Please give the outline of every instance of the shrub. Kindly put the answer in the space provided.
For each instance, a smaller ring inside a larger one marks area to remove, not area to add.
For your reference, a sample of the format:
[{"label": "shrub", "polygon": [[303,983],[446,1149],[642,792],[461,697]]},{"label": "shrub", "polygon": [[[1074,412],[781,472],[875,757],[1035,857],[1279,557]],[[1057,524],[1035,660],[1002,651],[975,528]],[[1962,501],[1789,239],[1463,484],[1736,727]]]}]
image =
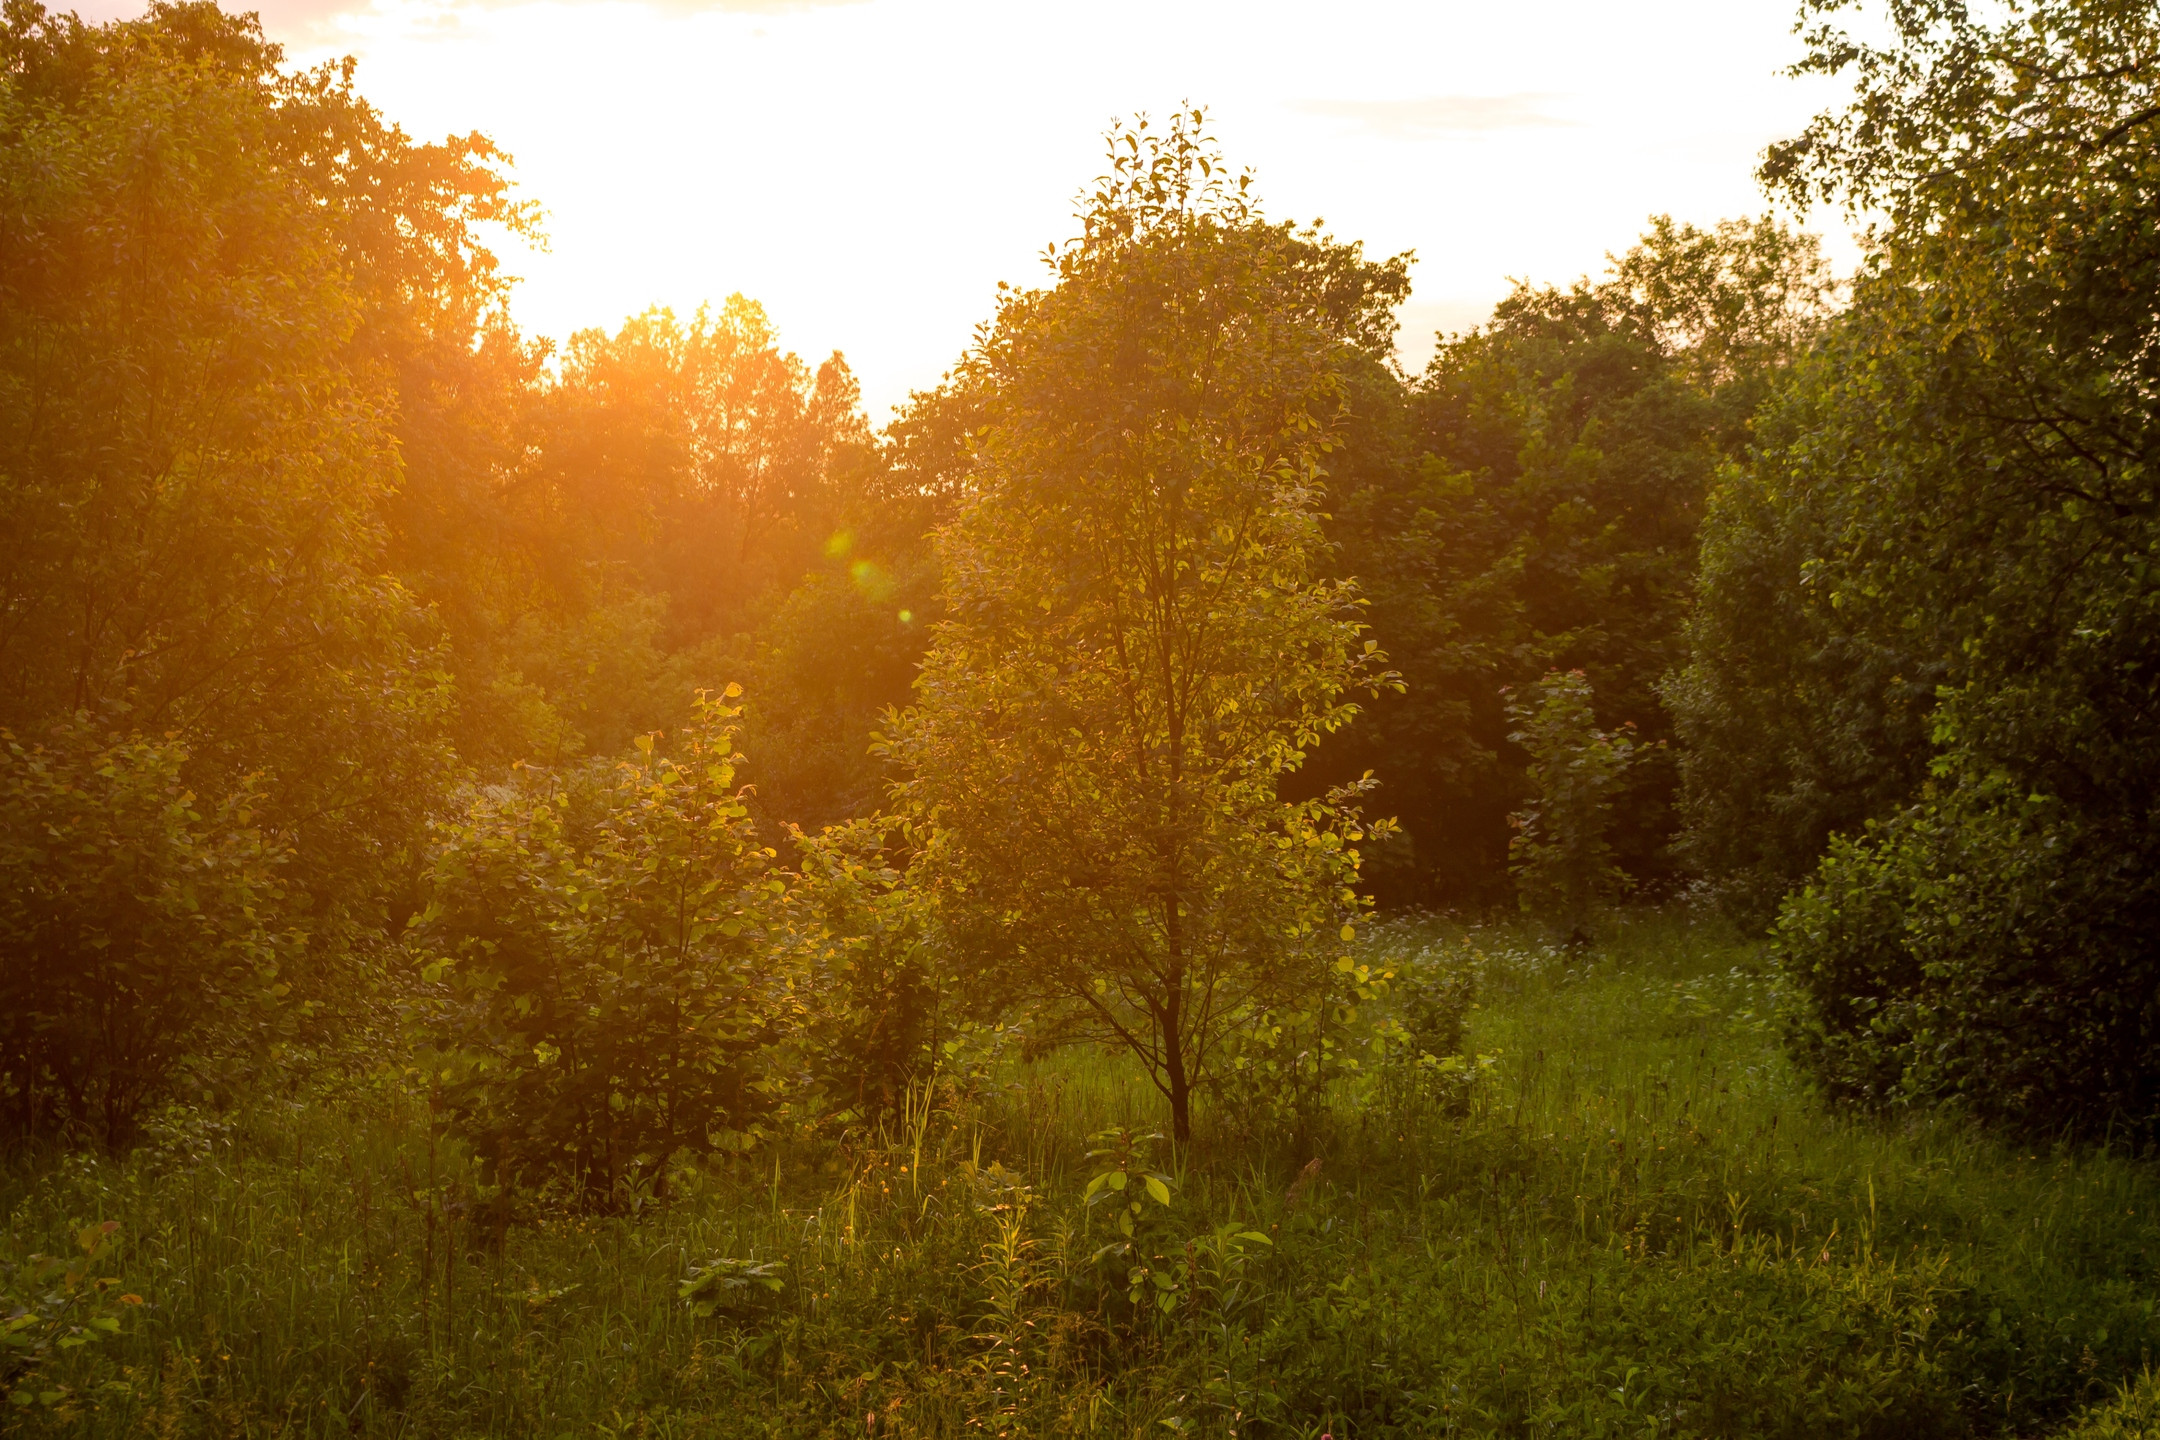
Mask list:
[{"label": "shrub", "polygon": [[1786,903],[1778,930],[1783,964],[1801,1006],[1792,1029],[1796,1051],[1835,1096],[1872,1106],[1924,1099],[1953,1101],[1976,1115],[2029,1129],[2152,1132],[2160,1105],[2160,855],[2041,796],[2016,794],[1998,780],[1966,780],[1851,839],[1836,841],[1812,885]]},{"label": "shrub", "polygon": [[1640,751],[1630,724],[1610,733],[1597,728],[1590,682],[1581,670],[1549,673],[1533,687],[1531,697],[1510,702],[1506,712],[1518,727],[1508,738],[1531,756],[1526,778],[1533,791],[1532,802],[1510,819],[1517,832],[1509,847],[1524,909],[1549,915],[1565,927],[1580,928],[1597,902],[1626,891],[1630,878],[1615,864],[1609,840],[1616,795]]},{"label": "shrub", "polygon": [[0,730],[0,1082],[0,1125],[19,1134],[91,1138],[113,1148],[131,1139],[144,1108],[165,1097],[184,1058],[258,1028],[284,988],[277,976],[281,952],[298,946],[300,937],[272,929],[283,852],[255,826],[253,783],[215,805],[199,800],[182,776],[189,750],[178,739],[110,738],[79,719],[54,729],[47,745],[26,743]]},{"label": "shrub", "polygon": [[773,852],[758,844],[734,780],[736,709],[701,696],[693,719],[665,749],[649,735],[607,783],[577,797],[571,784],[538,772],[478,798],[464,821],[446,827],[430,870],[431,904],[416,922],[425,982],[435,988],[433,1070],[451,1121],[474,1145],[496,1184],[559,1183],[590,1207],[613,1208],[646,1188],[664,1193],[670,1157],[731,1146],[773,1104],[784,1079],[763,1062],[771,1043],[790,1024],[794,995],[774,961],[784,884],[773,871]]},{"label": "shrub", "polygon": [[873,819],[828,828],[815,837],[797,834],[802,870],[791,899],[792,922],[810,997],[805,1029],[810,1073],[840,1118],[872,1120],[896,1110],[930,1065],[939,997],[921,906],[889,859],[885,827]]}]

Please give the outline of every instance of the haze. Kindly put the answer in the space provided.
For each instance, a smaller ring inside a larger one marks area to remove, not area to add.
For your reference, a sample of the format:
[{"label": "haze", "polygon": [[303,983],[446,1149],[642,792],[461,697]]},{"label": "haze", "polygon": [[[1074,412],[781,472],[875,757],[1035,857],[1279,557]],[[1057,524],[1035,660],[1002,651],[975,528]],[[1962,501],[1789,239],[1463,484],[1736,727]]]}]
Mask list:
[{"label": "haze", "polygon": [[[1787,0],[1663,0],[1626,6],[1559,0],[1512,4],[1349,2],[1318,11],[1289,4],[1010,5],[953,0],[863,0],[859,3],[492,4],[270,0],[262,21],[296,61],[355,55],[363,92],[418,139],[481,129],[513,153],[523,190],[547,208],[548,252],[507,249],[523,329],[557,337],[661,303],[685,311],[740,290],[764,303],[788,346],[812,358],[842,348],[861,379],[871,419],[940,376],[989,312],[996,281],[1033,282],[1044,242],[1068,233],[1074,191],[1100,168],[1101,133],[1115,116],[1205,102],[1233,162],[1252,166],[1271,215],[1314,219],[1380,253],[1416,250],[1415,295],[1403,311],[1403,361],[1421,366],[1435,331],[1477,324],[1514,277],[1565,283],[1629,244],[1653,211],[1700,223],[1765,208],[1750,179],[1755,154],[1835,97],[1777,73],[1800,54]],[[89,5],[86,19],[136,13],[138,5]]]}]

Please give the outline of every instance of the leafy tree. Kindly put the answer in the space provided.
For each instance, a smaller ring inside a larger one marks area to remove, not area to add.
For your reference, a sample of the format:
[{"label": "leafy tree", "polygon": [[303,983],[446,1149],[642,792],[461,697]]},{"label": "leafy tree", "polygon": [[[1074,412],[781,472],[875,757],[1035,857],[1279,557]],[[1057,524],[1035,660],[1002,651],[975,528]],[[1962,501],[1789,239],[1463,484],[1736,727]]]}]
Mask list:
[{"label": "leafy tree", "polygon": [[843,531],[831,541],[832,563],[804,577],[754,633],[753,700],[746,708],[746,731],[761,758],[744,773],[755,784],[758,813],[812,832],[876,812],[891,774],[870,749],[882,712],[906,702],[932,626],[941,609],[935,564],[921,540],[895,569],[862,553],[852,532]]},{"label": "leafy tree", "polygon": [[829,537],[831,471],[844,450],[868,446],[854,381],[838,354],[815,371],[782,349],[761,307],[737,294],[717,313],[702,309],[686,323],[662,309],[631,319],[613,336],[591,329],[570,337],[561,378],[542,415],[542,491],[560,514],[553,529],[557,589],[566,592],[617,576],[666,599],[669,649],[727,633],[754,597],[806,570]]},{"label": "leafy tree", "polygon": [[911,711],[896,717],[889,751],[908,775],[896,792],[920,847],[912,875],[954,937],[970,995],[1038,1003],[1055,1035],[1095,1036],[1129,1048],[1165,1095],[1178,1139],[1190,1137],[1192,1097],[1227,1035],[1253,1008],[1322,983],[1359,908],[1356,841],[1364,835],[1346,794],[1289,802],[1277,790],[1311,745],[1352,718],[1351,687],[1384,682],[1345,585],[1313,578],[1320,474],[1350,355],[1384,350],[1404,267],[1257,216],[1244,177],[1231,180],[1193,112],[1112,133],[1111,167],[1086,209],[1082,236],[1055,252],[1056,285],[1002,294],[997,318],[964,368],[986,411],[962,511],[939,536],[948,617],[938,625]]},{"label": "leafy tree", "polygon": [[0,868],[11,879],[0,891],[0,1097],[7,1130],[19,1136],[87,1137],[113,1148],[130,1140],[143,1109],[167,1097],[183,1059],[217,1044],[261,1039],[287,989],[279,973],[302,937],[277,933],[268,918],[280,909],[284,852],[259,826],[253,785],[243,785],[215,806],[201,803],[183,781],[188,751],[176,740],[111,740],[87,720],[56,729],[42,745],[0,732]]},{"label": "leafy tree", "polygon": [[1711,881],[1724,908],[1747,925],[1767,926],[1782,899],[1812,871],[1834,834],[1850,834],[1911,798],[1931,757],[1930,721],[1952,644],[1933,616],[1917,614],[1893,598],[1832,587],[1823,565],[1870,499],[1848,478],[1871,463],[1865,450],[1845,444],[1856,434],[1839,381],[1866,365],[1875,337],[1864,311],[1845,317],[1758,420],[1759,446],[1747,462],[1724,471],[1710,497],[1702,532],[1696,605],[1685,622],[1688,661],[1663,687],[1680,747],[1682,835],[1678,847],[1689,868]]},{"label": "leafy tree", "polygon": [[254,22],[206,3],[154,4],[143,18],[97,27],[14,0],[0,23],[0,621],[0,723],[22,738],[0,834],[5,888],[15,900],[7,1087],[25,1126],[120,1141],[188,1054],[259,1038],[261,990],[289,985],[312,1001],[351,999],[416,868],[426,815],[445,790],[451,691],[436,621],[388,571],[386,515],[402,476],[395,336],[427,332],[459,342],[454,320],[497,291],[476,224],[522,221],[491,147],[477,137],[416,146],[357,97],[349,65],[290,72]]},{"label": "leafy tree", "polygon": [[925,912],[891,850],[892,833],[883,819],[871,818],[830,827],[813,836],[796,835],[801,868],[790,893],[792,942],[797,948],[806,995],[805,1038],[811,1076],[839,1118],[872,1122],[900,1110],[911,1087],[927,1079],[932,1067],[941,998]]},{"label": "leafy tree", "polygon": [[385,571],[382,515],[401,473],[381,335],[491,265],[473,239],[476,222],[515,217],[490,148],[477,139],[420,147],[386,125],[353,93],[349,66],[290,73],[253,23],[204,3],[154,5],[144,18],[95,28],[17,0],[0,29],[0,442],[0,720],[26,736],[78,713],[113,736],[182,734],[191,789],[215,798],[260,775],[250,806],[291,848],[286,891],[319,939],[375,923],[386,892],[405,878],[426,808],[440,791],[449,690],[433,621]]},{"label": "leafy tree", "polygon": [[[1603,280],[1563,289],[1518,287],[1480,332],[1446,338],[1405,404],[1384,372],[1358,377],[1343,451],[1329,461],[1337,571],[1355,575],[1371,601],[1370,623],[1405,677],[1404,693],[1376,701],[1369,721],[1320,752],[1319,770],[1335,778],[1374,768],[1404,823],[1406,843],[1378,857],[1391,896],[1480,901],[1505,892],[1509,816],[1525,796],[1524,754],[1510,743],[1503,690],[1531,685],[1551,670],[1582,669],[1594,684],[1603,726],[1633,725],[1650,742],[1670,734],[1659,682],[1682,658],[1702,504],[1719,466],[1748,447],[1753,412],[1819,325],[1832,294],[1816,242],[1765,218],[1699,229],[1660,218]],[[1613,841],[1620,864],[1645,879],[1670,874],[1672,766],[1661,751],[1633,771]]]},{"label": "leafy tree", "polygon": [[[810,576],[886,570],[893,548],[862,512],[882,477],[851,375],[837,354],[815,369],[782,348],[761,307],[738,295],[684,320],[662,309],[634,317],[613,334],[590,329],[570,338],[559,380],[546,381],[508,341],[470,385],[481,396],[508,395],[465,426],[484,431],[460,470],[431,491],[431,503],[469,539],[456,553],[411,552],[448,616],[461,689],[461,751],[478,763],[549,762],[593,748],[605,753],[638,734],[682,719],[684,696],[721,673],[754,673],[761,697],[794,671],[762,664],[772,625],[788,628],[789,596]],[[845,766],[861,771],[869,727],[859,704],[835,723],[851,731]],[[812,799],[817,823],[839,818],[823,790]],[[832,664],[842,663],[855,641],[853,614]],[[784,764],[792,749],[761,746],[773,764]]]},{"label": "leafy tree", "polygon": [[1517,833],[1509,847],[1523,907],[1578,933],[1598,903],[1626,891],[1630,877],[1614,863],[1608,838],[1613,822],[1614,799],[1643,752],[1628,726],[1613,734],[1597,728],[1589,682],[1580,670],[1548,675],[1534,686],[1530,697],[1510,701],[1507,714],[1519,727],[1508,738],[1532,758],[1525,776],[1533,799],[1511,819]]},{"label": "leafy tree", "polygon": [[[2159,20],[2148,5],[2049,0],[1981,17],[1945,0],[1894,6],[1881,45],[1846,36],[1819,4],[1804,70],[1853,75],[1857,98],[1766,157],[1764,177],[1801,199],[1832,195],[1883,214],[1874,255],[1812,383],[1810,418],[1773,455],[1778,497],[1808,517],[1792,526],[1820,653],[1833,637],[1865,663],[1763,673],[1764,704],[1783,703],[1797,679],[1826,682],[1809,713],[1854,715],[1863,750],[1870,725],[1896,735],[1899,686],[1933,682],[1926,769],[1906,768],[1893,745],[1859,768],[1847,812],[1912,776],[1894,816],[1833,846],[1810,892],[1791,901],[1780,931],[1799,994],[1801,1048],[1840,1094],[1948,1100],[2014,1124],[2047,1127],[2153,1126],[2160,1008],[2160,733],[2160,606],[2153,394],[2160,253],[2150,221],[2160,182]],[[1807,774],[1774,753],[1765,764]]]},{"label": "leafy tree", "polygon": [[558,1182],[594,1206],[617,1206],[645,1186],[664,1194],[672,1158],[730,1146],[776,1102],[766,1048],[793,1022],[794,998],[780,965],[784,884],[756,837],[735,779],[737,707],[701,696],[694,717],[666,746],[646,735],[609,782],[584,795],[543,775],[479,796],[463,821],[446,825],[429,873],[430,905],[415,921],[426,981],[437,988],[434,1069],[453,1121],[504,1184]]}]

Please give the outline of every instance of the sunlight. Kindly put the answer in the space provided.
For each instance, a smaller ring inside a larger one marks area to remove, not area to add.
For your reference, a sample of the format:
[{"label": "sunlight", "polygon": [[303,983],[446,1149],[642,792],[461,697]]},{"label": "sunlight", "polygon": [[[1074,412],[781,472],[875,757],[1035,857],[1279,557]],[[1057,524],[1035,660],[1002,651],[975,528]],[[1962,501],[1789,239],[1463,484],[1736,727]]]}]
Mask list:
[{"label": "sunlight", "polygon": [[1402,312],[1403,362],[1421,368],[1435,332],[1475,325],[1515,277],[1566,282],[1628,245],[1653,207],[1699,223],[1762,208],[1747,174],[1757,150],[1821,107],[1824,87],[1774,78],[1793,53],[1786,0],[1664,0],[1629,6],[1574,0],[1508,5],[1363,0],[1333,8],[1324,28],[1297,4],[1101,4],[1085,14],[984,0],[863,0],[859,3],[439,3],[435,0],[267,0],[265,26],[301,60],[355,54],[366,93],[417,138],[483,129],[515,156],[520,187],[547,207],[548,251],[508,254],[522,327],[555,338],[662,303],[684,313],[736,290],[758,297],[805,356],[845,348],[873,419],[940,374],[986,312],[997,281],[1039,282],[1042,237],[1063,231],[1080,178],[1095,173],[1099,134],[1114,116],[1206,102],[1230,150],[1259,171],[1271,215],[1326,221],[1380,253],[1416,250],[1415,293]]},{"label": "sunlight", "polygon": [[81,1440],[168,1436],[1296,1440],[2160,1436],[2160,245],[2160,7],[2113,0],[1834,0],[1023,7],[980,0],[271,0],[270,23],[199,0],[87,20],[8,0],[0,45],[0,1432]]}]

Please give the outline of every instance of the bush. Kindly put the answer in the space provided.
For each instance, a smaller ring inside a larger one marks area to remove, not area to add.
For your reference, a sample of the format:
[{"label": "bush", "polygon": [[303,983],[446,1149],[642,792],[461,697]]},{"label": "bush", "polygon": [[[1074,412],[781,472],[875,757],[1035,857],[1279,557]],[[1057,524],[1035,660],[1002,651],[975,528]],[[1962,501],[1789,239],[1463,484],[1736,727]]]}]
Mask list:
[{"label": "bush", "polygon": [[1779,928],[1783,965],[1801,1005],[1793,1027],[1796,1052],[1835,1096],[1874,1107],[1922,1099],[1954,1102],[1976,1115],[2027,1129],[2152,1134],[2160,1114],[2160,881],[2151,847],[2038,795],[2019,795],[1998,781],[1965,781],[1850,840],[1837,840],[1810,887],[1786,903]]},{"label": "bush", "polygon": [[1614,820],[1614,802],[1629,770],[1641,754],[1630,723],[1610,733],[1597,728],[1590,682],[1581,670],[1549,673],[1532,688],[1532,697],[1510,702],[1507,713],[1517,727],[1508,738],[1531,756],[1526,778],[1534,796],[1529,804],[1510,819],[1517,832],[1510,844],[1511,870],[1517,879],[1523,908],[1548,915],[1565,927],[1580,928],[1598,902],[1624,892],[1631,880],[1615,862],[1608,838]]},{"label": "bush", "polygon": [[189,750],[178,739],[110,738],[78,719],[53,730],[49,745],[27,744],[0,730],[0,1107],[0,1126],[21,1135],[93,1139],[114,1148],[132,1138],[143,1109],[166,1096],[185,1057],[256,1031],[285,989],[278,977],[281,952],[299,947],[300,936],[275,932],[270,918],[282,891],[276,874],[285,854],[255,826],[253,785],[215,805],[199,800],[182,777]]},{"label": "bush", "polygon": [[839,1118],[869,1121],[897,1110],[930,1065],[939,996],[919,898],[906,889],[885,848],[888,835],[881,823],[872,819],[829,828],[814,837],[797,835],[802,870],[790,905],[810,996],[806,1033],[810,1072]]},{"label": "bush", "polygon": [[427,1061],[454,1127],[472,1143],[496,1185],[556,1183],[589,1207],[616,1208],[641,1191],[664,1192],[671,1156],[738,1145],[787,1080],[769,1063],[768,1048],[791,1023],[795,994],[774,960],[785,885],[773,872],[773,852],[758,844],[735,780],[735,708],[700,697],[695,718],[665,750],[649,735],[607,783],[577,794],[575,785],[537,771],[477,798],[464,822],[446,827],[430,872],[432,903],[416,922],[423,982],[434,988],[433,1049]]}]

